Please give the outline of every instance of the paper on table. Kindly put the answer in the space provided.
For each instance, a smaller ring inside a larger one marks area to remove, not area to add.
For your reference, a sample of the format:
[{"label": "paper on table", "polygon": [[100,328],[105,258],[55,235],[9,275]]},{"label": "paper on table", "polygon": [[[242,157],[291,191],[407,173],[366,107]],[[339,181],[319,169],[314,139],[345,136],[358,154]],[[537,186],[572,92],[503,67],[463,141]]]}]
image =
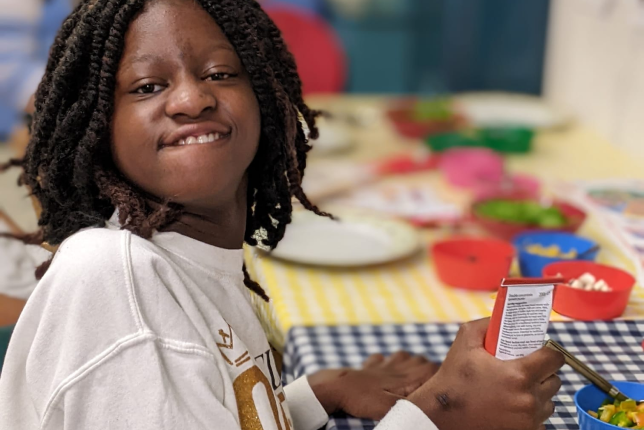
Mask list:
[{"label": "paper on table", "polygon": [[644,180],[611,179],[610,180],[580,181],[559,189],[562,193],[566,193],[567,197],[575,200],[597,215],[610,236],[623,251],[629,255],[637,264],[638,271],[637,276],[640,285],[644,285]]},{"label": "paper on table", "polygon": [[333,199],[330,203],[371,210],[381,213],[404,218],[418,222],[424,222],[447,221],[459,219],[462,215],[461,209],[455,205],[440,198],[431,186],[427,184],[376,184]]},{"label": "paper on table", "polygon": [[373,166],[347,161],[320,161],[315,163],[311,163],[307,166],[302,185],[303,189],[311,201],[318,202],[329,197],[349,191],[356,187],[368,183],[379,178]]}]

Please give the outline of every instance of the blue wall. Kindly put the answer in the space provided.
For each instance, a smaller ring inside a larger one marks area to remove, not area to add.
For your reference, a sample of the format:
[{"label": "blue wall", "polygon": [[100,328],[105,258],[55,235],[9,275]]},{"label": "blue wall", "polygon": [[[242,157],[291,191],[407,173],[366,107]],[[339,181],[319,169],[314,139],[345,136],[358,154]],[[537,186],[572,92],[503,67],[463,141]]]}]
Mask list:
[{"label": "blue wall", "polygon": [[331,12],[327,15],[343,42],[350,61],[350,76],[347,89],[351,92],[388,93],[439,93],[448,91],[483,90],[504,90],[540,94],[549,4],[548,0],[396,0],[386,14],[375,7],[359,19],[344,17]]}]

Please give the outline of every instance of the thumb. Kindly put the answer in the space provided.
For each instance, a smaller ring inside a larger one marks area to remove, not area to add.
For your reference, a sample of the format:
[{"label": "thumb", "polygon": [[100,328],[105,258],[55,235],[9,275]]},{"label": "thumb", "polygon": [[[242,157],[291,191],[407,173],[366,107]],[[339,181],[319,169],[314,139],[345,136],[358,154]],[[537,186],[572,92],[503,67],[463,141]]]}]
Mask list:
[{"label": "thumb", "polygon": [[378,393],[372,396],[361,396],[356,405],[355,410],[348,410],[351,408],[347,408],[346,412],[358,418],[374,420],[380,420],[391,410],[398,400],[404,399],[405,398],[387,391],[379,391]]},{"label": "thumb", "polygon": [[457,336],[455,341],[463,344],[470,348],[479,348],[484,345],[486,333],[490,322],[489,318],[479,319],[462,325]]}]

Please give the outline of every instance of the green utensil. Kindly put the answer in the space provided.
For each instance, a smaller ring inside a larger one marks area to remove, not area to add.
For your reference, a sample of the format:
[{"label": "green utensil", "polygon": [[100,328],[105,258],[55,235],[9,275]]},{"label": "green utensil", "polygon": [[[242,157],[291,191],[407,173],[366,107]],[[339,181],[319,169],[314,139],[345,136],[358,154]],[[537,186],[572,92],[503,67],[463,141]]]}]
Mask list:
[{"label": "green utensil", "polygon": [[14,328],[13,324],[12,326],[6,326],[0,327],[0,372],[2,369],[10,338]]}]

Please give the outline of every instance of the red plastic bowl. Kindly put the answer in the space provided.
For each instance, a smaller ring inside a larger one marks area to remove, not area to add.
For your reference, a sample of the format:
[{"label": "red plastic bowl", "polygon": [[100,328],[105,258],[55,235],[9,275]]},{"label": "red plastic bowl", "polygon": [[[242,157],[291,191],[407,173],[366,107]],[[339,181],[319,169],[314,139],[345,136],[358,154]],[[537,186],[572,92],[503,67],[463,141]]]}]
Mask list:
[{"label": "red plastic bowl", "polygon": [[491,234],[505,240],[511,240],[518,235],[530,231],[562,231],[574,233],[582,226],[587,216],[586,212],[579,208],[571,204],[561,201],[554,201],[552,205],[560,210],[566,218],[567,222],[565,225],[559,228],[548,229],[535,225],[523,224],[507,222],[491,218],[484,217],[477,215],[476,206],[491,200],[525,200],[525,198],[510,196],[496,196],[475,201],[471,209],[471,216],[482,228]]},{"label": "red plastic bowl", "polygon": [[515,251],[512,245],[504,241],[489,239],[461,238],[455,238],[435,243],[432,248],[432,253],[437,274],[442,282],[453,287],[471,290],[488,291],[496,291],[500,285],[503,278],[507,277],[514,257]]},{"label": "red plastic bowl", "polygon": [[407,108],[401,108],[397,109],[392,109],[387,112],[389,118],[392,122],[398,133],[406,137],[416,139],[421,139],[434,134],[438,134],[453,131],[463,127],[466,122],[463,116],[456,114],[450,119],[443,121],[434,121],[430,120],[424,121],[420,121],[414,120],[411,116],[411,109]]},{"label": "red plastic bowl", "polygon": [[636,280],[632,275],[620,269],[592,262],[576,261],[554,263],[545,267],[543,271],[544,277],[554,277],[560,274],[567,279],[575,279],[586,273],[590,273],[598,279],[603,279],[613,290],[609,292],[589,291],[575,289],[564,284],[557,286],[553,304],[553,308],[557,313],[574,319],[586,321],[615,319],[623,315]]}]

